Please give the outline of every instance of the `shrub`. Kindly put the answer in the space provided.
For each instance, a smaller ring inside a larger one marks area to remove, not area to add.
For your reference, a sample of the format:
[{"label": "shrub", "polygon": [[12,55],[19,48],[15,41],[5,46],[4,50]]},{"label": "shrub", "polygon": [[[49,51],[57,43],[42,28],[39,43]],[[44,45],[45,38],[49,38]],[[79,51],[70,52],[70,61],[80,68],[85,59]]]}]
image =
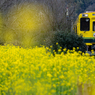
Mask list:
[{"label": "shrub", "polygon": [[75,50],[78,51],[80,51],[85,52],[86,50],[86,46],[83,40],[83,37],[81,36],[79,36],[73,32],[60,31],[56,31],[58,32],[55,32],[53,41],[52,42],[53,50],[55,50],[58,54],[58,49],[61,47],[62,52],[65,47],[68,51],[69,48],[71,51],[75,46]]}]

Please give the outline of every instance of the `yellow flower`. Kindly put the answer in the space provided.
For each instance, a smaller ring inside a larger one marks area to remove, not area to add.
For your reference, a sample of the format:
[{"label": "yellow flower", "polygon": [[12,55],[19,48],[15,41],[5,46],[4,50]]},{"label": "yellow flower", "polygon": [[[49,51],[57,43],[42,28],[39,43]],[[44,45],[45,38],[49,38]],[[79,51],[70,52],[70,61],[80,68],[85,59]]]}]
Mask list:
[{"label": "yellow flower", "polygon": [[54,85],[53,83],[53,87],[56,87],[55,83]]},{"label": "yellow flower", "polygon": [[62,75],[58,78],[62,79],[66,78]]},{"label": "yellow flower", "polygon": [[55,93],[57,91],[55,90],[51,90],[52,93]]},{"label": "yellow flower", "polygon": [[79,49],[79,47],[76,48]]},{"label": "yellow flower", "polygon": [[66,51],[68,49],[64,48],[63,51]]},{"label": "yellow flower", "polygon": [[61,52],[61,49],[58,49],[58,52]]},{"label": "yellow flower", "polygon": [[52,46],[49,47],[52,48]]},{"label": "yellow flower", "polygon": [[48,77],[52,77],[52,76],[49,72],[47,75]]},{"label": "yellow flower", "polygon": [[[83,83],[84,84],[88,82],[94,84],[95,82],[95,76],[94,78],[95,72],[95,58],[91,56],[86,56],[85,54],[81,56],[80,54],[75,52],[72,54],[69,52],[66,53],[68,54],[56,54],[55,52],[55,57],[51,55],[49,54],[51,53],[46,53],[46,48],[42,46],[43,47],[27,48],[19,48],[15,46],[5,45],[7,46],[0,46],[0,60],[0,78],[2,81],[0,84],[0,90],[2,90],[2,92],[0,92],[0,95],[2,95],[4,90],[5,95],[9,92],[7,91],[11,91],[11,94],[16,93],[16,95],[26,94],[29,92],[30,95],[33,93],[37,95],[51,95],[57,93],[58,93],[58,91],[54,89],[59,88],[60,90],[60,86],[61,86],[63,90],[59,93],[65,94],[70,93],[77,88],[76,87],[77,80],[79,84]],[[12,86],[12,90],[10,89]],[[74,95],[76,94],[75,92]],[[65,88],[67,89],[64,89]]]},{"label": "yellow flower", "polygon": [[58,42],[55,44],[58,45]]}]

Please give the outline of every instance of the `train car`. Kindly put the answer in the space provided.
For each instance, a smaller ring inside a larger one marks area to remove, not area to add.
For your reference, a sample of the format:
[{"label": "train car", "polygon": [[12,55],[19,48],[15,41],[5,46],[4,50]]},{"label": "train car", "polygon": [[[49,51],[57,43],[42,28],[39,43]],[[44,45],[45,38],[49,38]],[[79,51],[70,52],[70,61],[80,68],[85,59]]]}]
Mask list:
[{"label": "train car", "polygon": [[95,51],[95,11],[89,11],[84,13],[79,14],[79,15],[74,25],[74,29],[75,31],[78,35],[82,35],[84,39],[84,43],[86,44],[88,52],[89,51],[92,49],[94,49]]}]

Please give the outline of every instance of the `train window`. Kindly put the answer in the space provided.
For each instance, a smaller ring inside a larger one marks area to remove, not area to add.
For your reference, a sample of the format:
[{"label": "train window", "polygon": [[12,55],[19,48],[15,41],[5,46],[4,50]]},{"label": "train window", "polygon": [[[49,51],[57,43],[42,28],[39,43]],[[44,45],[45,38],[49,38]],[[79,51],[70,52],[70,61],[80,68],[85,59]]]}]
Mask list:
[{"label": "train window", "polygon": [[95,31],[95,22],[93,22],[93,31]]},{"label": "train window", "polygon": [[83,31],[89,31],[90,29],[90,19],[88,18],[81,18],[80,21],[80,30]]}]

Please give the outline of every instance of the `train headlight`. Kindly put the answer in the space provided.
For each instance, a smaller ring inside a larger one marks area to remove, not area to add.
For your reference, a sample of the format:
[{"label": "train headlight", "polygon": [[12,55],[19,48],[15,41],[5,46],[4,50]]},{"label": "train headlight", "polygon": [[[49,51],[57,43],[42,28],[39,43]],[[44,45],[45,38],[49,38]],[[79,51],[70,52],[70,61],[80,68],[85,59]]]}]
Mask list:
[{"label": "train headlight", "polygon": [[88,17],[88,14],[82,14],[82,17]]},{"label": "train headlight", "polygon": [[95,33],[94,32],[93,37],[95,37]]}]

